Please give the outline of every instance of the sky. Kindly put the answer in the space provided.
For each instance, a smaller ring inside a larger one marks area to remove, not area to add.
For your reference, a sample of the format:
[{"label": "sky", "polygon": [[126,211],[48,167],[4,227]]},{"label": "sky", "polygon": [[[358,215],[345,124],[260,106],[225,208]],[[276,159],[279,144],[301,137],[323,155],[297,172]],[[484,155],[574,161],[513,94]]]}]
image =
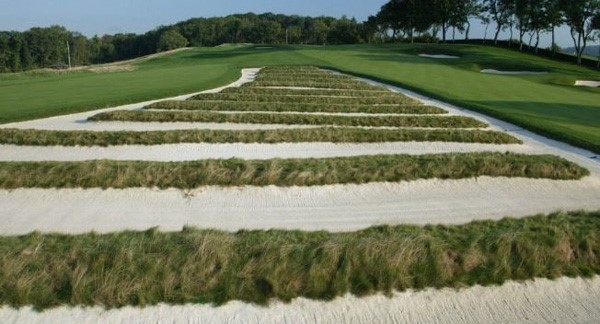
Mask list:
[{"label": "sky", "polygon": [[[76,31],[88,36],[121,33],[144,33],[161,25],[169,25],[192,18],[203,17],[225,16],[230,14],[251,12],[258,13],[270,12],[285,14],[295,14],[305,16],[331,16],[339,18],[343,15],[354,17],[359,21],[365,21],[369,15],[375,15],[388,0],[326,0],[322,1],[308,0],[175,0],[168,1],[147,0],[0,0],[0,30],[9,30],[24,31],[34,27],[47,27],[53,25],[61,25],[72,31]],[[557,43],[563,47],[573,46],[567,29],[563,28],[558,34]],[[484,28],[475,22],[470,38],[483,38]],[[549,46],[551,36],[545,35],[542,40],[542,46]],[[488,38],[492,37],[494,25],[489,27]],[[501,38],[505,38],[509,34],[502,34]]]}]

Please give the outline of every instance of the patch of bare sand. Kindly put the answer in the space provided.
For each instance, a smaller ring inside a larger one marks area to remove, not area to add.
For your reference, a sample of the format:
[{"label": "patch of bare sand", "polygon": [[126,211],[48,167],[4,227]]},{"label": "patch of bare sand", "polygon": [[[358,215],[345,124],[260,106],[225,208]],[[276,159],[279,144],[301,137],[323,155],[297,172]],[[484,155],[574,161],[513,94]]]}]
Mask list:
[{"label": "patch of bare sand", "polygon": [[511,144],[505,145],[468,143],[426,142],[388,142],[386,143],[282,143],[272,144],[250,143],[229,143],[221,144],[199,143],[191,143],[156,145],[130,145],[103,147],[96,146],[92,147],[75,147],[53,146],[46,147],[28,146],[0,145],[0,161],[81,161],[102,159],[117,160],[167,161],[189,161],[207,159],[226,159],[230,158],[251,159],[298,158],[326,158],[384,154],[409,154],[414,155],[448,153],[487,152],[510,152],[530,154],[543,153],[525,145]]},{"label": "patch of bare sand", "polygon": [[352,231],[385,224],[461,224],[476,220],[490,219],[495,220],[508,216],[520,217],[540,213],[549,213],[560,210],[600,210],[600,177],[591,176],[577,181],[556,181],[544,179],[504,178],[483,177],[458,180],[423,180],[395,183],[373,183],[358,185],[339,185],[304,187],[202,187],[192,190],[135,188],[131,189],[30,189],[0,190],[0,218],[4,220],[0,230],[0,235],[20,235],[36,230],[41,232],[82,233],[93,231],[104,233],[128,230],[145,230],[156,226],[165,231],[179,231],[185,226],[235,231],[247,229],[327,230],[333,232]]},{"label": "patch of bare sand", "polygon": [[577,82],[576,80],[575,86],[580,86],[591,87],[595,88],[600,87],[600,81],[599,81],[579,80]]},{"label": "patch of bare sand", "polygon": [[549,72],[537,71],[503,71],[492,69],[483,69],[485,70],[481,70],[481,73],[491,74],[508,75],[531,75],[542,74],[546,74]]},{"label": "patch of bare sand", "polygon": [[520,283],[508,282],[501,286],[489,287],[476,286],[458,290],[451,289],[396,292],[389,298],[380,294],[362,298],[348,295],[326,302],[297,298],[289,303],[275,302],[266,307],[234,301],[219,307],[208,305],[185,305],[177,306],[162,304],[143,308],[127,307],[119,309],[106,310],[100,307],[59,307],[39,313],[29,307],[14,309],[7,306],[0,308],[0,319],[12,323],[96,323],[100,322],[117,323],[154,323],[158,322],[173,323],[183,322],[212,323],[454,323],[458,324],[479,323],[596,323],[600,315],[600,278],[596,276],[592,279],[572,278],[563,278],[553,281],[542,279]]}]

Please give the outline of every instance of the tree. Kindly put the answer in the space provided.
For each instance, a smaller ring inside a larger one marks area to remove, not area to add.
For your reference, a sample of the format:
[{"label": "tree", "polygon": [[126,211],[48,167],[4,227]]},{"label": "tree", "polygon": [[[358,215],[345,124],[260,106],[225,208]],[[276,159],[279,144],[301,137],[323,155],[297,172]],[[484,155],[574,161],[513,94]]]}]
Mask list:
[{"label": "tree", "polygon": [[511,24],[511,19],[514,12],[514,2],[511,0],[484,0],[485,8],[489,13],[491,18],[495,21],[497,25],[495,34],[494,39],[494,44],[497,44],[498,38],[501,31],[506,29],[507,25]]},{"label": "tree", "polygon": [[327,36],[327,40],[329,44],[352,44],[360,42],[360,37],[357,23],[355,19],[349,19],[346,17],[342,17],[342,19],[334,22],[331,27]]},{"label": "tree", "polygon": [[[596,36],[599,40],[600,38],[600,12],[599,12],[592,18],[591,25],[591,29],[595,31],[596,32]],[[598,61],[597,68],[599,68],[600,70],[600,45],[598,48]]]},{"label": "tree", "polygon": [[171,50],[187,46],[188,42],[186,38],[181,35],[176,29],[169,29],[161,35],[159,40],[157,49],[159,52]]},{"label": "tree", "polygon": [[592,23],[593,18],[600,13],[600,0],[561,0],[561,8],[565,18],[565,23],[569,26],[571,35],[576,51],[576,59],[578,64],[581,64],[583,52],[584,52],[588,41],[592,35],[593,30]]}]

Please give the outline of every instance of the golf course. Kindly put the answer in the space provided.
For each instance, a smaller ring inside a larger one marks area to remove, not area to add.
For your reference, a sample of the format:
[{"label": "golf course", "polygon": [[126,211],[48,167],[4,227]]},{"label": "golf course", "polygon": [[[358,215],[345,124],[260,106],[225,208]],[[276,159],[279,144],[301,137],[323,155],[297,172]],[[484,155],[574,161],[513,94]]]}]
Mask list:
[{"label": "golf course", "polygon": [[[492,46],[436,44],[408,44],[324,46],[247,44],[183,49],[102,66],[95,69],[38,70],[0,75],[0,257],[0,317],[24,321],[41,311],[48,321],[93,311],[96,320],[152,319],[152,312],[178,312],[174,319],[189,317],[227,319],[226,311],[266,315],[295,321],[312,312],[343,323],[357,309],[382,321],[411,319],[409,303],[429,301],[437,313],[424,321],[454,320],[453,308],[468,307],[482,321],[517,321],[532,315],[528,310],[553,308],[548,316],[571,321],[567,310],[587,311],[584,320],[598,316],[597,299],[600,289],[600,88],[575,86],[576,81],[600,81],[600,71]],[[350,310],[348,314],[326,309],[332,305]],[[128,315],[113,315],[127,307],[137,307]],[[384,316],[380,307],[399,310]],[[510,305],[527,305],[517,312]]]}]

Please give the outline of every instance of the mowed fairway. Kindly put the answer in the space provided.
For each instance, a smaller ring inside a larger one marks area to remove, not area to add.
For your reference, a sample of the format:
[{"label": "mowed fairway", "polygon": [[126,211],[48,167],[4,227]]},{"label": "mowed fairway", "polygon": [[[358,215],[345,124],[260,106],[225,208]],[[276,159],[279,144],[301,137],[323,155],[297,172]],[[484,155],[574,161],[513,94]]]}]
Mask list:
[{"label": "mowed fairway", "polygon": [[[0,271],[1,303],[21,306],[98,305],[111,306],[202,303],[293,301],[296,297],[327,300],[350,293],[360,296],[400,290],[498,284],[510,280],[572,276],[592,276],[600,272],[597,237],[600,184],[600,165],[583,151],[570,147],[561,149],[548,140],[492,118],[467,112],[457,107],[404,94],[405,90],[310,65],[268,67],[242,70],[242,79],[234,87],[159,101],[7,125],[0,128],[0,215],[6,222],[0,229],[6,271]],[[251,47],[223,52],[237,65],[246,55],[276,63],[311,61],[314,49],[285,48],[257,54]],[[453,309],[472,296],[471,292],[455,301],[441,301],[442,308]],[[527,215],[582,209],[587,211],[532,217]],[[173,56],[207,54],[218,51],[185,51]],[[351,63],[357,50],[336,48],[347,52],[344,59]],[[581,296],[570,305],[590,308]],[[171,61],[163,57],[156,61],[167,68]],[[284,49],[293,57],[283,59]],[[406,224],[438,224],[423,227]]]},{"label": "mowed fairway", "polygon": [[[575,80],[600,80],[600,72],[506,50],[487,47],[455,45],[439,46],[413,45],[390,45],[386,46],[343,46],[321,47],[299,46],[277,46],[266,49],[253,46],[211,49],[194,49],[133,63],[134,71],[103,73],[88,72],[4,75],[0,77],[0,122],[8,122],[42,117],[172,96],[204,89],[235,80],[241,68],[283,64],[307,64],[332,68],[402,86],[466,108],[477,110],[526,127],[546,135],[600,153],[600,124],[599,89],[574,87]],[[479,73],[483,69],[548,71],[542,75],[494,75]],[[419,57],[418,53],[442,53],[456,55],[460,59],[444,60]]]}]

